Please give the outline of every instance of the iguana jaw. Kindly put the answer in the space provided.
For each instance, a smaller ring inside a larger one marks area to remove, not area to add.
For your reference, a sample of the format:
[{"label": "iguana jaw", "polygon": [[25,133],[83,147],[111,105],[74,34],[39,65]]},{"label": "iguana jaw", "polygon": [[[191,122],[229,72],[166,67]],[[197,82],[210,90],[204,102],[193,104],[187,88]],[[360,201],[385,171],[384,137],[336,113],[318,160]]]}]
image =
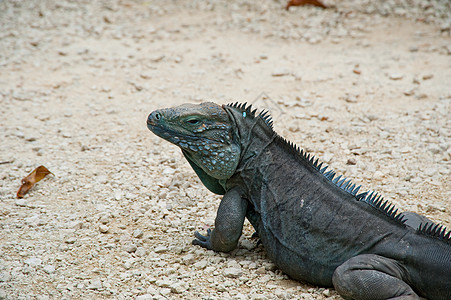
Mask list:
[{"label": "iguana jaw", "polygon": [[208,175],[216,179],[228,179],[234,172],[238,163],[240,153],[240,149],[239,145],[235,144],[231,132],[232,126],[228,114],[224,111],[222,107],[213,103],[203,103],[200,105],[193,105],[187,104],[172,108],[158,110],[151,113],[147,120],[147,125],[149,129],[158,136],[180,147],[193,163],[204,171]]}]

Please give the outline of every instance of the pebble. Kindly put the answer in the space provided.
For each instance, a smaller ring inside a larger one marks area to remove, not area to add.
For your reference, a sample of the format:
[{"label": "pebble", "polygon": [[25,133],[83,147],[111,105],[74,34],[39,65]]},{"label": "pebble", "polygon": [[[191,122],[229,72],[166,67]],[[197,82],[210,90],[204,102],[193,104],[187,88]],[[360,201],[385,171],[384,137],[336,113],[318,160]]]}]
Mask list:
[{"label": "pebble", "polygon": [[143,231],[139,229],[135,229],[137,230],[134,230],[133,235],[135,238],[141,238],[143,235]]},{"label": "pebble", "polygon": [[240,245],[245,248],[245,249],[250,250],[254,249],[256,246],[254,243],[247,239],[243,239],[240,241]]},{"label": "pebble", "polygon": [[394,80],[399,80],[403,79],[404,75],[399,73],[393,73],[389,75],[389,79]]},{"label": "pebble", "polygon": [[132,257],[131,259],[128,259],[124,262],[123,267],[127,270],[131,269],[135,261]]},{"label": "pebble", "polygon": [[433,78],[434,76],[434,75],[430,73],[431,74],[426,74],[422,76],[423,81],[424,80],[428,80]]},{"label": "pebble", "polygon": [[414,95],[415,89],[411,88],[412,89],[408,89],[403,92],[404,95],[406,96],[410,96]]},{"label": "pebble", "polygon": [[420,84],[421,83],[418,77],[416,76],[414,76],[412,80],[413,83],[416,84]]},{"label": "pebble", "polygon": [[206,260],[203,260],[199,261],[195,263],[194,262],[194,267],[197,269],[203,269],[208,265],[208,261]]},{"label": "pebble", "polygon": [[102,289],[102,281],[99,279],[96,279],[92,280],[90,284],[86,287],[89,289],[94,290],[98,290]]},{"label": "pebble", "polygon": [[169,288],[161,288],[159,291],[160,295],[164,296],[166,297],[167,295],[168,297],[171,292],[171,289]]},{"label": "pebble", "polygon": [[178,282],[174,282],[169,285],[169,287],[173,293],[177,294],[181,294],[188,290],[186,283]]},{"label": "pebble", "polygon": [[427,149],[429,149],[427,150],[434,154],[438,154],[442,152],[442,150],[439,145],[435,144],[430,144],[432,145],[429,145]]},{"label": "pebble", "polygon": [[274,77],[278,77],[287,76],[291,74],[289,70],[285,69],[276,69],[272,71],[271,75]]},{"label": "pebble", "polygon": [[313,294],[305,293],[301,293],[300,295],[300,299],[310,300],[314,300],[315,298],[311,295]]},{"label": "pebble", "polygon": [[69,244],[73,244],[78,240],[74,237],[68,237],[65,241],[65,243]]},{"label": "pebble", "polygon": [[189,265],[193,264],[196,260],[195,256],[192,254],[188,254],[184,256],[183,255],[182,260],[183,264],[188,265]]},{"label": "pebble", "polygon": [[350,158],[347,160],[347,164],[350,165],[356,165],[357,164],[357,160],[354,158]]},{"label": "pebble", "polygon": [[42,262],[43,261],[39,258],[35,257],[32,257],[24,261],[25,263],[26,264],[30,266],[30,267],[34,267],[39,266]]},{"label": "pebble", "polygon": [[153,295],[149,294],[142,294],[144,295],[140,295],[135,298],[137,300],[152,300],[154,299]]},{"label": "pebble", "polygon": [[137,246],[136,245],[132,243],[129,243],[127,244],[123,247],[124,251],[128,252],[129,253],[133,253],[137,250]]},{"label": "pebble", "polygon": [[324,296],[329,297],[330,297],[330,290],[329,289],[325,289],[322,293]]},{"label": "pebble", "polygon": [[44,272],[46,272],[48,274],[53,274],[55,271],[55,267],[52,265],[47,265],[43,267]]},{"label": "pebble", "polygon": [[19,198],[21,199],[16,199],[15,202],[16,205],[22,207],[26,207],[27,205],[27,200],[23,198]]},{"label": "pebble", "polygon": [[168,251],[168,248],[164,246],[157,246],[154,251],[156,252],[154,253],[164,253]]},{"label": "pebble", "polygon": [[102,233],[108,233],[109,229],[109,226],[102,224],[100,224],[99,227],[99,231]]},{"label": "pebble", "polygon": [[241,268],[232,267],[230,268],[225,268],[223,271],[224,276],[231,278],[237,278],[241,276],[242,275],[242,271]]},{"label": "pebble", "polygon": [[135,254],[139,257],[145,257],[147,254],[147,249],[144,247],[137,247],[137,251],[136,249]]},{"label": "pebble", "polygon": [[7,282],[11,280],[11,277],[10,272],[6,271],[4,271],[0,273],[0,282]]},{"label": "pebble", "polygon": [[357,101],[357,97],[353,95],[349,95],[345,96],[345,101],[349,103],[356,103]]}]

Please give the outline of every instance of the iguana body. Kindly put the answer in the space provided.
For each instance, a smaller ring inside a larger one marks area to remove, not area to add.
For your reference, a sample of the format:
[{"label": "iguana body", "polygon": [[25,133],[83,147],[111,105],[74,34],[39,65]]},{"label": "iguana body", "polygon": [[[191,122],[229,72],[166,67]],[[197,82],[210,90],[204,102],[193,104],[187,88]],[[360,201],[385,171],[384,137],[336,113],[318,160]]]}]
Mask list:
[{"label": "iguana body", "polygon": [[185,105],[156,111],[150,114],[147,121],[149,129],[159,136],[179,146],[192,167],[208,189],[215,193],[224,195],[217,212],[214,230],[203,236],[196,232],[193,243],[212,250],[227,252],[236,248],[246,217],[254,227],[269,257],[284,272],[292,278],[323,286],[334,286],[343,297],[358,299],[382,299],[393,298],[418,299],[418,295],[432,299],[451,299],[451,238],[444,228],[429,222],[427,218],[411,213],[400,214],[375,193],[358,193],[359,187],[329,171],[310,156],[282,138],[273,131],[271,118],[265,113],[257,115],[243,104],[224,105],[220,106],[213,103],[204,103],[200,105]]}]

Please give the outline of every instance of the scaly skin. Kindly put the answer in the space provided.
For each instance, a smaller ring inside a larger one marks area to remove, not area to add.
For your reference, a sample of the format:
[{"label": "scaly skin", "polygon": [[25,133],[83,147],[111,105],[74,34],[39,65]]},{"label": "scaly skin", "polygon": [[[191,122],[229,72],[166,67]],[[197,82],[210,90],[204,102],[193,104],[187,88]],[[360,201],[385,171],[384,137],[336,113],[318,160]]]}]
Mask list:
[{"label": "scaly skin", "polygon": [[148,116],[147,125],[151,131],[181,148],[184,155],[206,187],[211,191],[224,196],[218,209],[214,229],[208,231],[206,237],[196,232],[193,244],[217,251],[227,252],[236,248],[242,231],[244,219],[248,219],[258,234],[270,259],[274,261],[281,270],[293,278],[324,286],[333,286],[346,299],[417,299],[421,296],[433,299],[451,299],[451,246],[450,233],[426,218],[413,213],[397,213],[392,205],[383,202],[379,194],[366,192],[358,194],[359,188],[329,171],[307,154],[279,136],[272,130],[270,117],[264,113],[257,116],[248,106],[235,104],[219,106],[213,103],[203,103],[199,105],[185,105],[155,111]]}]

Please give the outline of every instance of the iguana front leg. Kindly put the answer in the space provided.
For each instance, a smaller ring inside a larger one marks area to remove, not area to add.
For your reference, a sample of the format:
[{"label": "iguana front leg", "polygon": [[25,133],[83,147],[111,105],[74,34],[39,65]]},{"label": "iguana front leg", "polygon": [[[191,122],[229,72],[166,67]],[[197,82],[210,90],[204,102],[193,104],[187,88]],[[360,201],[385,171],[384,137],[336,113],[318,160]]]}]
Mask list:
[{"label": "iguana front leg", "polygon": [[215,227],[212,231],[208,229],[207,236],[202,235],[196,231],[195,235],[197,239],[193,240],[193,245],[198,245],[211,250],[222,252],[229,252],[236,248],[237,244],[242,232],[244,220],[245,219],[248,201],[242,198],[242,193],[240,187],[235,187],[227,192],[222,199],[218,209],[215,221]]}]

